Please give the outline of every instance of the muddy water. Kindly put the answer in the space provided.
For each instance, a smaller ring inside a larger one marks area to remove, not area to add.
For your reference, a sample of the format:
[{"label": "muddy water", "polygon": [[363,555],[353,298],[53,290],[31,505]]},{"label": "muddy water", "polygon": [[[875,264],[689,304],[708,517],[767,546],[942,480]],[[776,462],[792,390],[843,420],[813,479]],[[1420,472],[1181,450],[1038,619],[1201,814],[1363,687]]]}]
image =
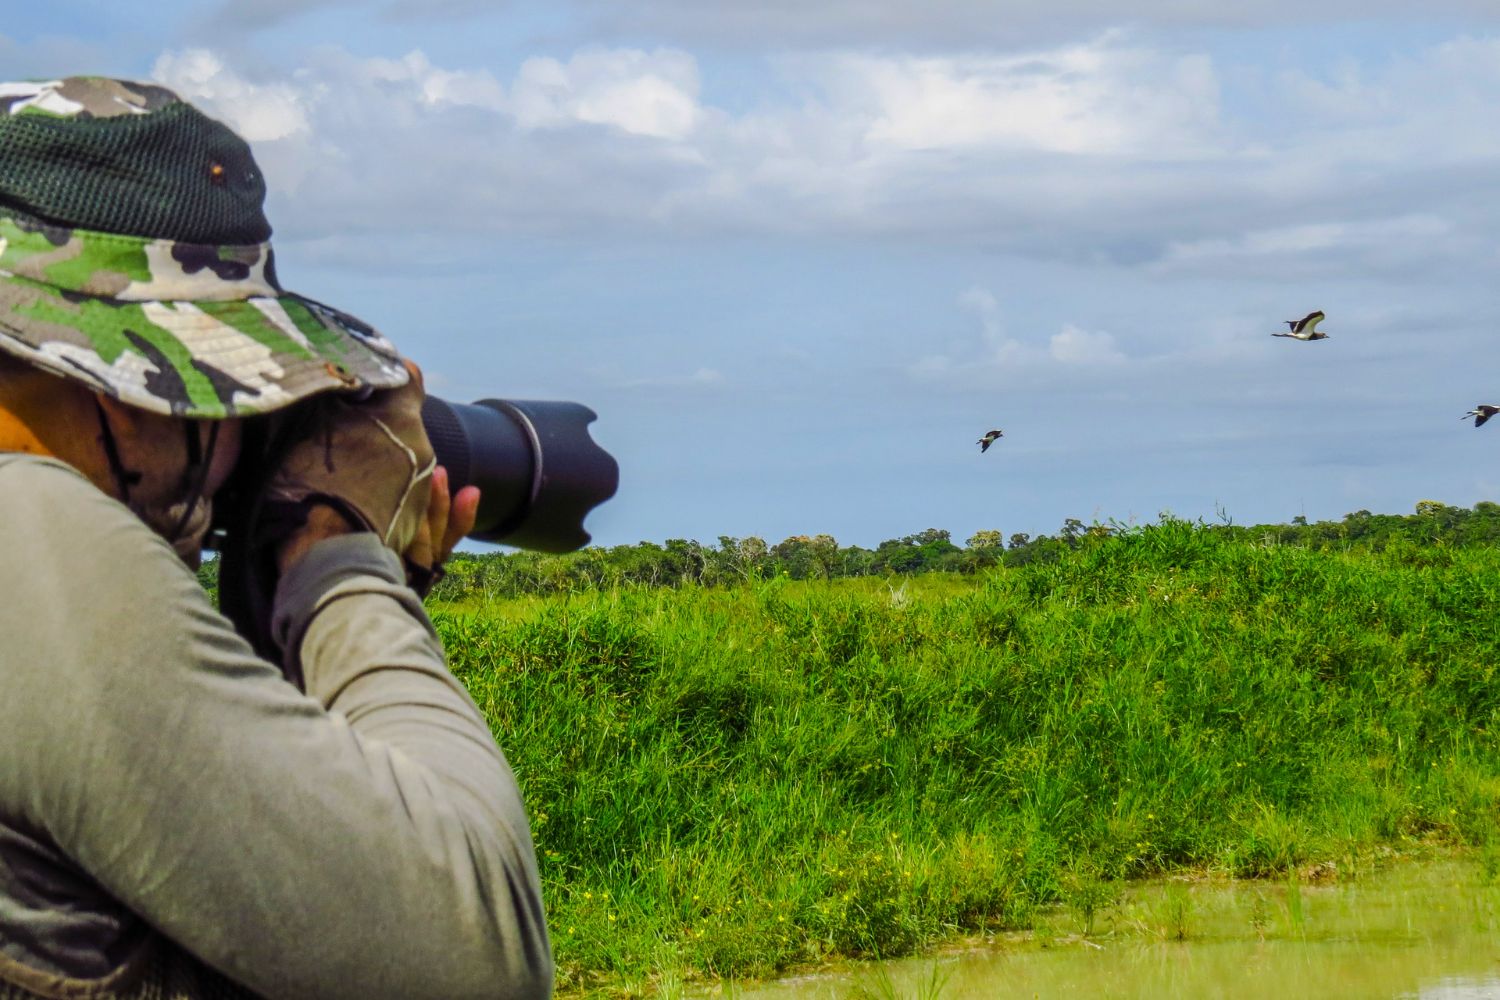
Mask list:
[{"label": "muddy water", "polygon": [[1037,932],[938,957],[865,965],[732,992],[741,1000],[933,1000],[1016,997],[1219,998],[1281,1000],[1309,997],[1475,1000],[1500,997],[1500,883],[1486,879],[1476,864],[1449,861],[1423,864],[1402,863],[1385,872],[1342,881],[1267,883],[1164,883],[1134,888],[1113,906],[1094,915],[1091,934],[1084,938],[1082,914],[1062,908],[1039,921]]}]

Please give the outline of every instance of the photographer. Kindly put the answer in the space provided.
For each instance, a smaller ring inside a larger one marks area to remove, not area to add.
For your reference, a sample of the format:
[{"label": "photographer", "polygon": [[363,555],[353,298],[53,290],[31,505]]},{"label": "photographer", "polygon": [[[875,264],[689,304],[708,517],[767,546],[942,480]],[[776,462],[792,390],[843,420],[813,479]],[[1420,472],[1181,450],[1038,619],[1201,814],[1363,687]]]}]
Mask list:
[{"label": "photographer", "polygon": [[[161,87],[92,78],[0,86],[0,684],[0,997],[211,998],[533,997],[551,992],[552,966],[534,853],[518,787],[482,716],[451,673],[417,594],[474,523],[479,497],[471,487],[451,498],[420,421],[421,379],[381,336],[353,318],[280,289],[270,250],[262,179],[243,140]],[[245,545],[243,593],[264,595],[264,615],[227,620],[214,609],[191,570],[212,524]],[[237,491],[240,522],[214,516],[213,502]]]}]

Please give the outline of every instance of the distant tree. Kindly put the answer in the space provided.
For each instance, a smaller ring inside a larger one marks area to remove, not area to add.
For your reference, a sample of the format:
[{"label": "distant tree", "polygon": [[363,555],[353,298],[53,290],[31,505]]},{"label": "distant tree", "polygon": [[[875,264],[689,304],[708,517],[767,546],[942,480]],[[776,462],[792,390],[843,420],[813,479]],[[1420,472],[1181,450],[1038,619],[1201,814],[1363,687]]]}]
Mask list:
[{"label": "distant tree", "polygon": [[874,563],[875,553],[871,550],[856,546],[849,546],[838,550],[836,570],[835,575],[842,577],[856,577],[869,575],[875,572]]},{"label": "distant tree", "polygon": [[739,556],[739,540],[732,536],[722,535],[718,537],[718,546],[707,554],[708,563],[705,572],[705,584],[711,585],[732,583],[745,578],[747,574]]},{"label": "distant tree", "polygon": [[[719,536],[717,547],[673,538],[663,545],[647,542],[554,555],[528,551],[455,554],[430,598],[435,601],[496,600],[519,596],[627,586],[673,586],[692,581],[705,586],[734,586],[749,578],[782,572],[795,577],[841,578],[890,573],[909,574],[937,571],[973,572],[1001,563],[1012,566],[1063,559],[1070,548],[1104,543],[1110,535],[1129,535],[1136,529],[1113,522],[1087,525],[1067,518],[1058,537],[1012,533],[1007,546],[1000,545],[1000,532],[988,529],[974,533],[963,550],[953,543],[949,532],[933,528],[881,543],[875,550],[839,545],[831,535],[793,536],[770,548],[762,538]],[[1195,530],[1262,545],[1294,545],[1316,550],[1360,548],[1377,551],[1392,547],[1500,545],[1500,503],[1481,501],[1469,509],[1424,499],[1411,514],[1375,514],[1362,508],[1337,519],[1310,523],[1301,515],[1284,524],[1237,526],[1221,515],[1220,523],[1191,525]],[[200,583],[212,589],[218,566],[210,560],[199,573]]]},{"label": "distant tree", "polygon": [[1343,526],[1344,536],[1347,540],[1356,541],[1369,538],[1374,529],[1373,516],[1370,511],[1362,509],[1357,511],[1346,514],[1343,520]]},{"label": "distant tree", "polygon": [[1021,546],[1012,545],[1006,552],[1003,561],[1005,566],[1010,567],[1020,566],[1035,562],[1055,562],[1071,547],[1065,541],[1042,534],[1037,536]]},{"label": "distant tree", "polygon": [[959,568],[965,572],[976,572],[1000,564],[1004,555],[1004,537],[1001,531],[990,529],[984,529],[977,532],[967,540],[966,549],[961,554]]},{"label": "distant tree", "polygon": [[875,572],[891,572],[905,574],[918,572],[922,565],[922,555],[918,547],[910,543],[908,535],[905,539],[883,541],[877,546],[872,563]]},{"label": "distant tree", "polygon": [[811,539],[807,535],[789,536],[771,548],[770,554],[775,563],[775,568],[778,573],[784,573],[794,579],[804,579],[814,574],[815,560],[810,545]]},{"label": "distant tree", "polygon": [[708,555],[713,579],[706,579],[705,583],[729,583],[757,576],[764,571],[769,551],[763,539],[754,536],[738,539],[731,536],[719,536],[719,547]]},{"label": "distant tree", "polygon": [[807,546],[816,575],[826,579],[833,575],[838,561],[838,544],[833,536],[826,534],[817,534],[807,541]]},{"label": "distant tree", "polygon": [[604,588],[608,582],[610,574],[605,551],[597,547],[589,547],[567,556],[557,557],[557,561],[562,562],[567,566],[570,589],[596,590]]},{"label": "distant tree", "polygon": [[662,547],[648,541],[644,541],[634,546],[617,546],[610,550],[611,562],[617,567],[618,577],[621,582],[658,586],[672,582],[667,554]]},{"label": "distant tree", "polygon": [[769,549],[765,541],[757,536],[749,536],[739,541],[739,552],[742,559],[756,565],[763,563],[769,554]]},{"label": "distant tree", "polygon": [[903,541],[920,546],[952,546],[951,534],[948,530],[933,528],[928,528],[915,535],[907,536]]},{"label": "distant tree", "polygon": [[989,529],[978,530],[966,540],[966,546],[971,549],[1002,548],[1004,543],[1003,533],[997,530]]},{"label": "distant tree", "polygon": [[1500,543],[1500,504],[1487,501],[1482,501],[1475,504],[1465,523],[1463,537],[1464,543],[1485,544],[1493,544]]},{"label": "distant tree", "polygon": [[949,530],[928,529],[918,535],[919,547],[923,557],[923,569],[930,571],[956,571],[962,567],[962,550],[952,541]]},{"label": "distant tree", "polygon": [[892,572],[906,574],[960,568],[959,558],[962,551],[951,540],[951,534],[947,530],[930,528],[919,533],[883,542],[877,547],[872,564],[875,572]]},{"label": "distant tree", "polygon": [[701,582],[708,561],[704,547],[697,540],[668,539],[665,548],[666,555],[665,559],[667,572],[672,582]]}]

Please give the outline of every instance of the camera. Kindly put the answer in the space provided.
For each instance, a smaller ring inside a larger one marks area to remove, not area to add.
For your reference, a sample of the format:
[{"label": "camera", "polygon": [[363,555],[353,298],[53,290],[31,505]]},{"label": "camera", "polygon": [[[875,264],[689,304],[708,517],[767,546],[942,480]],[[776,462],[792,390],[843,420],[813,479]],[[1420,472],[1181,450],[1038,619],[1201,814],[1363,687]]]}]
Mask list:
[{"label": "camera", "polygon": [[[430,395],[424,398],[420,417],[439,464],[447,468],[451,493],[473,484],[482,492],[472,539],[555,553],[577,550],[591,540],[582,523],[591,509],[613,496],[618,484],[618,464],[589,437],[588,426],[597,415],[584,405],[570,402],[487,399],[470,404],[453,403]],[[283,504],[263,502],[262,481],[286,446],[305,432],[304,409],[292,408],[280,418],[247,424],[240,465],[223,491],[225,503],[215,505],[215,525],[207,545],[220,551],[218,594],[220,607],[261,656],[279,660],[280,652],[271,633],[271,613],[276,582],[275,541],[300,526],[303,515]]]},{"label": "camera", "polygon": [[440,465],[447,469],[452,493],[471,483],[481,490],[479,513],[470,538],[552,553],[570,552],[587,544],[591,537],[582,526],[591,509],[613,496],[618,484],[618,463],[589,437],[588,426],[597,416],[587,407],[574,402],[486,399],[470,404],[457,404],[429,395],[422,404],[422,422]]}]

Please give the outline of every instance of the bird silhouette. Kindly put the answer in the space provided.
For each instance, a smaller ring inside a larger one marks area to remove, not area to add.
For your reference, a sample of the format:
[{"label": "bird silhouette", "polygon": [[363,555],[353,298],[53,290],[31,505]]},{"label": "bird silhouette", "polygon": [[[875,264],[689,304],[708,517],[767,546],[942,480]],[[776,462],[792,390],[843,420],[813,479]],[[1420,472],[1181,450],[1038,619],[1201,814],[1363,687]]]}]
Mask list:
[{"label": "bird silhouette", "polygon": [[989,431],[981,438],[977,442],[980,446],[981,453],[987,451],[991,444],[1003,436],[1003,430],[995,429]]},{"label": "bird silhouette", "polygon": [[1316,332],[1316,325],[1326,317],[1322,311],[1315,311],[1310,313],[1302,319],[1285,321],[1289,328],[1289,332],[1283,332],[1273,333],[1272,336],[1283,337],[1288,337],[1304,341],[1325,339],[1329,336],[1325,333]]},{"label": "bird silhouette", "polygon": [[1500,412],[1500,406],[1489,404],[1478,404],[1475,409],[1467,412],[1462,419],[1466,419],[1471,416],[1475,418],[1474,423],[1475,428],[1481,426],[1488,420],[1498,412]]}]

